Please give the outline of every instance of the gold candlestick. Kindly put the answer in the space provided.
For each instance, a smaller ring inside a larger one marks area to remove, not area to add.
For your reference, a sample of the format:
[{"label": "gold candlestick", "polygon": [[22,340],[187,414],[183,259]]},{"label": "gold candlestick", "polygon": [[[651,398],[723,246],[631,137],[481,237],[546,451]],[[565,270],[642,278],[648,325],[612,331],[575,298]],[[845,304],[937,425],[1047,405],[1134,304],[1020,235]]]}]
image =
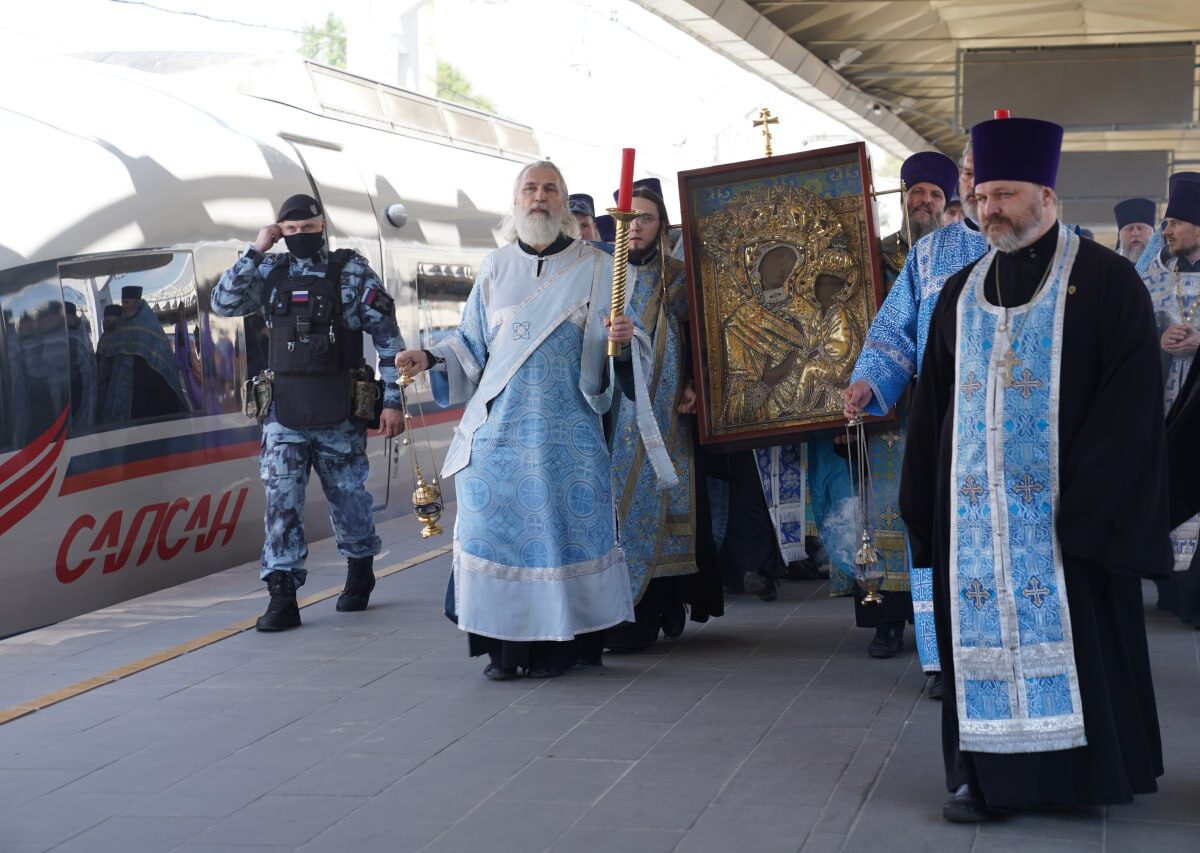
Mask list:
[{"label": "gold candlestick", "polygon": [[[615,323],[616,319],[623,315],[626,296],[626,286],[629,246],[629,233],[631,222],[641,214],[637,210],[625,211],[610,207],[607,212],[615,220],[615,231],[612,286],[612,295],[610,309],[610,322]],[[622,345],[610,340],[608,344],[608,356],[620,356]]]}]

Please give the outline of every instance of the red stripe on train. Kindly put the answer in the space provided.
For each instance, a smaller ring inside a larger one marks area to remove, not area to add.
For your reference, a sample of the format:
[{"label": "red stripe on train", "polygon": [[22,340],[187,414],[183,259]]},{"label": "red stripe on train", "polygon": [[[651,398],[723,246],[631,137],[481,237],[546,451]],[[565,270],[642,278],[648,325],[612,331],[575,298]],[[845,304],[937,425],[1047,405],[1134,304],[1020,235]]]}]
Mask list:
[{"label": "red stripe on train", "polygon": [[[18,523],[33,511],[44,498],[55,478],[57,471],[56,464],[63,448],[66,436],[65,426],[68,410],[64,409],[54,424],[33,442],[0,466],[0,483],[6,483],[0,494],[0,535]],[[36,484],[34,490],[26,494]]]}]

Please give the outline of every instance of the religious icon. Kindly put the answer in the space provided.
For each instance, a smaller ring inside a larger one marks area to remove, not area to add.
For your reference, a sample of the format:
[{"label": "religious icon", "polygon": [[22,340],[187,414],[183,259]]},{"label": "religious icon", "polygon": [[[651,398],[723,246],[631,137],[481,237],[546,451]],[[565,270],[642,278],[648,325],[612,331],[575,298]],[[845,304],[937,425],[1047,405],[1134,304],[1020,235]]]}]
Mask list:
[{"label": "religious icon", "polygon": [[882,297],[871,197],[870,175],[864,144],[856,144],[679,173],[689,291],[693,315],[694,353],[702,443],[759,446],[796,441],[796,433],[842,424],[840,391],[847,385],[872,317]]}]

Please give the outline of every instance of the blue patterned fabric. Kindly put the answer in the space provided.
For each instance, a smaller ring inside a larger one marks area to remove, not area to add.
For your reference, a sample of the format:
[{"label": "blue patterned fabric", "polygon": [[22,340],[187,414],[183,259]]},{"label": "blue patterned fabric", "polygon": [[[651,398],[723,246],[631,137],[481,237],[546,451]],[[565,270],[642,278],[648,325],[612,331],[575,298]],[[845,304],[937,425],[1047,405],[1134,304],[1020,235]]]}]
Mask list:
[{"label": "blue patterned fabric", "polygon": [[[1059,491],[1057,426],[1063,320],[1066,308],[1067,282],[1080,239],[1062,225],[1043,291],[1028,305],[1007,312],[985,302],[982,288],[995,253],[977,264],[963,290],[957,310],[949,582],[961,750],[997,753],[1042,752],[1086,745],[1061,552],[1055,526]],[[1012,334],[1012,351],[1021,361],[1012,367],[1002,362]]]},{"label": "blue patterned fabric", "polygon": [[[458,499],[453,558],[455,605],[460,630],[508,641],[560,641],[634,619],[625,555],[617,544],[609,453],[600,419],[611,403],[611,377],[603,318],[607,316],[612,259],[588,244],[576,241],[556,254],[536,257],[511,244],[484,259],[458,329],[430,349],[446,360],[447,382],[438,403],[467,402],[442,471],[455,475]],[[635,360],[648,344],[644,331],[636,327],[633,351]]]},{"label": "blue patterned fabric", "polygon": [[1153,263],[1161,261],[1161,257],[1165,244],[1161,227],[1154,229],[1152,236],[1135,265],[1139,274],[1145,276]]},{"label": "blue patterned fabric", "polygon": [[[1160,250],[1156,250],[1142,275],[1151,297],[1160,334],[1170,325],[1187,322],[1194,326],[1200,325],[1200,273],[1176,273],[1176,258],[1171,258],[1164,263],[1160,256]],[[1200,529],[1200,516],[1195,516],[1172,530],[1170,535],[1175,557],[1174,571],[1181,572],[1188,570],[1196,553]],[[1164,383],[1164,411],[1169,411],[1177,396],[1192,364],[1194,356],[1174,356],[1163,351]],[[1152,247],[1148,247],[1143,256],[1149,255]]]},{"label": "blue patterned fabric", "polygon": [[647,460],[634,406],[615,397],[616,423],[612,443],[612,488],[617,510],[619,536],[628,567],[633,601],[639,603],[651,579],[696,573],[695,542],[694,465],[690,425],[676,411],[684,375],[684,353],[680,322],[686,319],[686,297],[683,265],[673,260],[667,262],[668,285],[663,289],[658,257],[637,268],[625,309],[651,337],[652,369],[646,377],[655,418],[679,482],[669,489],[658,490],[654,470]]},{"label": "blue patterned fabric", "polygon": [[[984,254],[988,247],[984,235],[963,220],[936,231],[919,240],[872,322],[850,381],[865,380],[874,392],[867,413],[883,416],[900,402],[914,375],[919,373],[933,311],[942,288],[949,277]],[[940,671],[933,615],[932,568],[909,566],[908,574],[913,603],[916,646],[924,672]],[[872,458],[877,486],[877,512],[885,513],[884,524],[896,508],[900,462],[903,457],[903,436],[882,448],[880,437],[872,436]]]},{"label": "blue patterned fabric", "polygon": [[806,488],[804,444],[795,444],[756,449],[754,453],[765,498],[784,562],[803,560],[807,555],[805,544]]}]

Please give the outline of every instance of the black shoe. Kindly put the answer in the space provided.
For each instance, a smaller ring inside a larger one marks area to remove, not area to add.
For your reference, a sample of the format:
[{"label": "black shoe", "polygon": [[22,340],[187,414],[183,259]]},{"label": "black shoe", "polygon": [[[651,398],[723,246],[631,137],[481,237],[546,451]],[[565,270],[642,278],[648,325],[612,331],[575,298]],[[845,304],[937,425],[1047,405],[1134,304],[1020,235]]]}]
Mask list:
[{"label": "black shoe", "polygon": [[347,558],[348,567],[347,576],[343,592],[339,597],[336,604],[336,610],[340,612],[353,612],[365,610],[368,604],[369,597],[375,586],[376,581],[373,571],[373,557],[368,556],[359,558]]},{"label": "black shoe", "polygon": [[831,562],[828,552],[821,541],[818,537],[805,536],[805,548],[806,552],[813,562],[819,576],[824,577],[829,577]]},{"label": "black shoe", "polygon": [[494,663],[489,663],[482,672],[489,680],[500,681],[514,680],[522,677],[516,667],[506,668]]},{"label": "black shoe", "polygon": [[525,670],[525,677],[535,679],[544,679],[560,677],[567,671],[561,665],[555,664],[547,664],[532,667]]},{"label": "black shoe", "polygon": [[296,596],[296,582],[291,572],[276,570],[269,573],[266,579],[270,596],[270,600],[266,611],[256,622],[256,630],[267,632],[281,631],[301,626],[301,621]]},{"label": "black shoe", "polygon": [[903,642],[904,622],[898,623],[884,623],[877,627],[875,636],[868,648],[868,652],[871,657],[883,659],[894,657],[896,653],[903,649]]},{"label": "black shoe", "polygon": [[783,577],[786,580],[793,581],[814,580],[820,577],[817,565],[812,557],[806,557],[806,558],[789,562],[785,569]]},{"label": "black shoe", "polygon": [[762,600],[768,602],[776,600],[778,596],[777,587],[777,581],[773,578],[753,571],[745,572],[743,582],[746,590],[756,595]]},{"label": "black shoe", "polygon": [[939,672],[931,672],[928,677],[926,687],[926,694],[929,699],[940,701],[943,697],[943,685],[942,674]]},{"label": "black shoe", "polygon": [[960,823],[975,823],[985,821],[989,818],[985,807],[981,800],[971,793],[968,785],[963,784],[947,800],[943,809],[943,816],[946,821]]},{"label": "black shoe", "polygon": [[677,638],[683,633],[686,622],[686,611],[683,604],[676,604],[660,615],[660,623],[663,634],[668,638]]}]

